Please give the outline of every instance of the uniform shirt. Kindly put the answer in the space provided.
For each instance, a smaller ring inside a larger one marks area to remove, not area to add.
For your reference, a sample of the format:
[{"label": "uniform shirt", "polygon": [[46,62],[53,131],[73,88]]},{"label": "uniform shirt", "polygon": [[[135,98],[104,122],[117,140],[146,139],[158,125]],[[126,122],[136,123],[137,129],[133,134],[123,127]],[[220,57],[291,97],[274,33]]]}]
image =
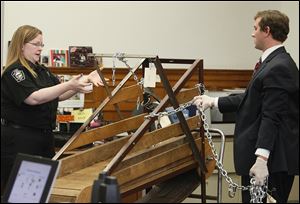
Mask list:
[{"label": "uniform shirt", "polygon": [[58,79],[45,67],[41,65],[35,64],[29,62],[29,64],[34,70],[37,74],[36,79],[20,62],[16,62],[5,69],[5,70],[1,78],[1,117],[9,122],[10,122],[25,126],[43,129],[53,129],[55,124],[57,108],[58,104],[58,98],[49,102],[43,104],[37,105],[29,105],[24,103],[25,99],[34,92],[40,89],[56,85],[60,83]]}]

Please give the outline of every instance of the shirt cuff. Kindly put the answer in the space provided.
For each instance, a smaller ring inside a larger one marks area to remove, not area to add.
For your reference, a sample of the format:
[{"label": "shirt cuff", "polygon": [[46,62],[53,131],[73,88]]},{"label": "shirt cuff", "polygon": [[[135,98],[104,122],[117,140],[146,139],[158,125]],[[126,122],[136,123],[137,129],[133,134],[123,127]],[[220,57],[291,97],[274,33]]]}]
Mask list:
[{"label": "shirt cuff", "polygon": [[260,148],[258,148],[255,153],[256,156],[260,155],[261,156],[268,158],[269,158],[270,151],[266,149]]},{"label": "shirt cuff", "polygon": [[215,97],[213,104],[213,108],[214,107],[218,108],[218,101],[219,97]]}]

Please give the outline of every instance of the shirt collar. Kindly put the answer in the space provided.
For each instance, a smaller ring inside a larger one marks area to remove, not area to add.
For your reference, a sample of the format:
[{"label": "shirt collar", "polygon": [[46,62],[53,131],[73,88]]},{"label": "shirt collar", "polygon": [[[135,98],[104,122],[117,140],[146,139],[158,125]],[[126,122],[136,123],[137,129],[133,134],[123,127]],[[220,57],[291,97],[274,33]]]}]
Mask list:
[{"label": "shirt collar", "polygon": [[276,45],[272,47],[271,47],[264,51],[261,57],[261,62],[262,62],[274,51],[279,48],[285,46],[282,44],[278,45]]},{"label": "shirt collar", "polygon": [[31,68],[33,68],[35,70],[41,70],[42,69],[42,65],[41,67],[40,64],[38,62],[36,63],[35,64],[28,60],[27,61]]}]

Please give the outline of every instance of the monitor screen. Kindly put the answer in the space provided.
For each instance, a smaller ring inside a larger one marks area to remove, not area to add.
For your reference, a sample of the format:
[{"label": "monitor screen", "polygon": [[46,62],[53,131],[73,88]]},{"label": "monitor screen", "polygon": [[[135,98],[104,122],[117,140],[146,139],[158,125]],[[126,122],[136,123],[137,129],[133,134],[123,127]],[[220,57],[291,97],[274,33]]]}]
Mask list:
[{"label": "monitor screen", "polygon": [[3,196],[3,201],[10,203],[43,203],[47,202],[50,196],[51,188],[54,182],[58,172],[59,166],[59,161],[55,161],[50,159],[41,157],[23,154],[18,154],[8,181],[7,185],[6,190]]}]

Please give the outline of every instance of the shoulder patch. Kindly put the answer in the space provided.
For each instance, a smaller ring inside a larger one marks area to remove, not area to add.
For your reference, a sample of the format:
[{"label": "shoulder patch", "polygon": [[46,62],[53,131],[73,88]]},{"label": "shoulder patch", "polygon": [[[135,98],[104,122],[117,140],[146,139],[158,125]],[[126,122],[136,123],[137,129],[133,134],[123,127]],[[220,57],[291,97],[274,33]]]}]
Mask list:
[{"label": "shoulder patch", "polygon": [[25,75],[23,71],[18,69],[14,69],[11,74],[12,76],[18,83],[24,80],[25,80]]}]

